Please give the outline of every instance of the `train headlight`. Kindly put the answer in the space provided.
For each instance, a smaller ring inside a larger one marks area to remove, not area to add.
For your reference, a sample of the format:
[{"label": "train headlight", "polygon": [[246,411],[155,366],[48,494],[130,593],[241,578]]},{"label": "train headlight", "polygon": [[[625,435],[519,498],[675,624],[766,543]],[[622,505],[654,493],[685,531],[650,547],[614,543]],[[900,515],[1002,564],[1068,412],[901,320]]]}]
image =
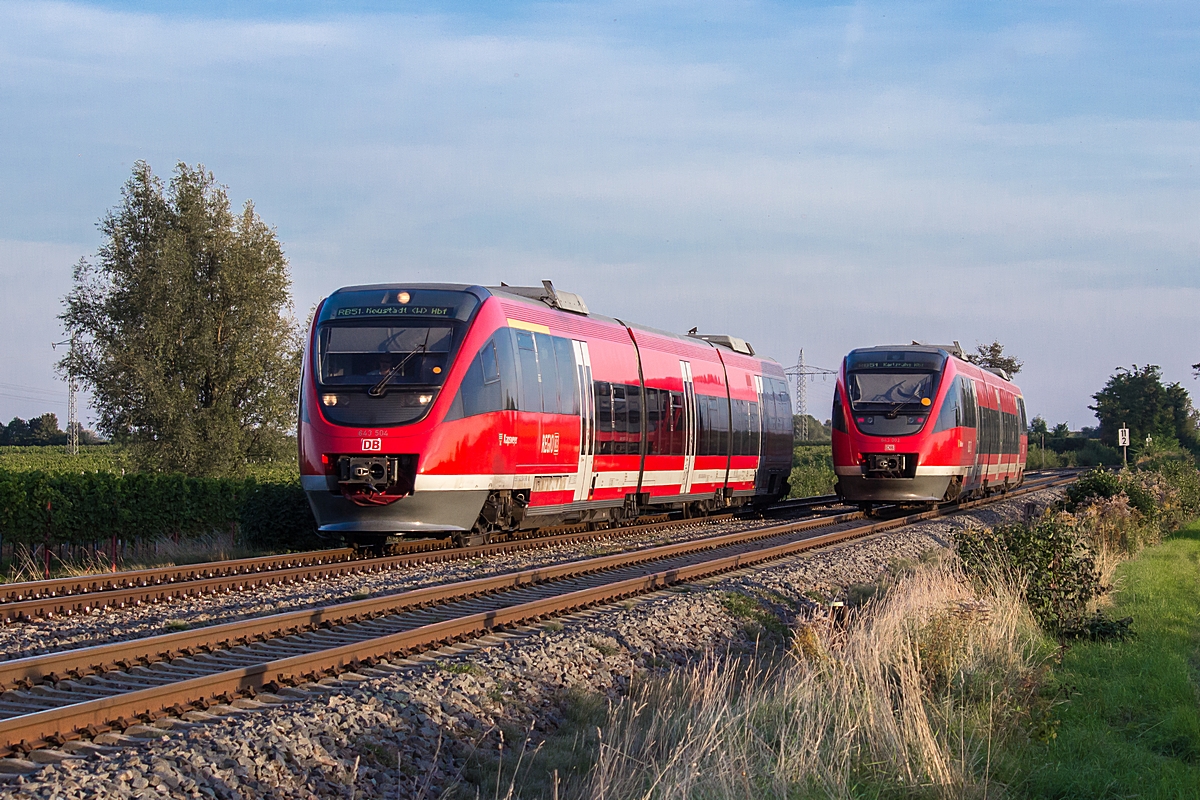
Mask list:
[{"label": "train headlight", "polygon": [[418,398],[420,404],[424,405],[429,403],[433,397],[430,395],[420,395]]},{"label": "train headlight", "polygon": [[922,405],[927,407],[931,405],[931,399],[926,397],[927,398],[921,398],[921,401],[920,401]]},{"label": "train headlight", "polygon": [[410,293],[402,291],[398,293],[396,299],[401,304],[407,304],[410,300]]},{"label": "train headlight", "polygon": [[322,396],[322,401],[323,405],[328,406],[336,406],[338,399],[336,394],[326,394]]}]

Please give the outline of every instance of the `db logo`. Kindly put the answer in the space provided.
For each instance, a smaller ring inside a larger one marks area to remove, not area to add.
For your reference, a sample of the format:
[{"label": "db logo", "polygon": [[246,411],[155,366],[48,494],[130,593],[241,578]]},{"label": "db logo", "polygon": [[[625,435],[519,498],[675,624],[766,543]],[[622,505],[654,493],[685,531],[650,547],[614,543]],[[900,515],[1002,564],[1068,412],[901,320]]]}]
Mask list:
[{"label": "db logo", "polygon": [[541,452],[544,454],[552,453],[558,456],[560,441],[560,433],[554,433],[552,434],[546,434],[542,436],[542,441]]},{"label": "db logo", "polygon": [[886,444],[885,447],[885,451],[889,452],[893,452],[897,449],[895,444]]},{"label": "db logo", "polygon": [[382,447],[382,438],[363,438],[361,441],[362,451],[381,451]]}]

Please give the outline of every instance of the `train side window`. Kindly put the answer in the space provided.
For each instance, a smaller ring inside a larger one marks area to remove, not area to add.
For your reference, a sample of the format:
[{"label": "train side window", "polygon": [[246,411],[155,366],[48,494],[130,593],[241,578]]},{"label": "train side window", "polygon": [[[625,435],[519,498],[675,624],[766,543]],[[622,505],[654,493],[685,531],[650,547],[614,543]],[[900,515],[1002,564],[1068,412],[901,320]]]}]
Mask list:
[{"label": "train side window", "polygon": [[736,399],[730,399],[729,403],[731,407],[731,422],[730,426],[731,436],[731,448],[730,455],[742,455],[742,429],[741,418],[746,414],[741,404],[744,402]]},{"label": "train side window", "polygon": [[597,431],[596,437],[598,454],[611,454],[613,450],[613,429],[611,384],[603,381],[594,381],[596,423]]},{"label": "train side window", "polygon": [[659,422],[661,415],[661,409],[658,389],[648,387],[644,390],[645,394],[645,427],[646,455],[657,455],[661,453],[661,446],[659,440]]},{"label": "train side window", "polygon": [[709,455],[708,445],[710,421],[706,397],[702,395],[695,395],[696,419],[696,455]]},{"label": "train side window", "polygon": [[628,424],[628,410],[626,392],[627,386],[620,384],[612,384],[613,444],[612,453],[617,454],[627,454]]},{"label": "train side window", "polygon": [[749,429],[747,443],[747,449],[744,455],[759,456],[761,452],[761,430],[762,422],[760,414],[761,409],[758,403],[752,401],[748,403],[749,413]]},{"label": "train side window", "polygon": [[1023,433],[1027,432],[1028,428],[1025,405],[1023,397],[1018,397],[1017,402],[1019,414],[1020,428],[1020,432]]},{"label": "train side window", "polygon": [[558,392],[559,379],[554,348],[552,338],[547,334],[536,332],[535,336],[542,400],[542,409],[544,413],[553,414],[561,413]]},{"label": "train side window", "polygon": [[961,389],[964,412],[964,425],[974,429],[978,429],[978,422],[977,405],[974,390],[974,385],[972,380],[968,378],[960,378],[961,384]]},{"label": "train side window", "polygon": [[626,453],[634,455],[638,455],[641,451],[642,427],[642,388],[638,385],[626,385],[626,403],[628,411],[627,428],[627,442]]},{"label": "train side window", "polygon": [[840,394],[840,390],[835,390],[833,401],[831,423],[833,430],[844,433],[848,433],[847,423]]},{"label": "train side window", "polygon": [[521,386],[519,407],[521,411],[542,413],[542,400],[536,350],[533,334],[527,331],[515,330]]},{"label": "train side window", "polygon": [[709,396],[708,401],[711,419],[710,447],[713,455],[727,455],[729,450],[729,410],[727,398]]},{"label": "train side window", "polygon": [[554,337],[553,342],[554,351],[558,374],[558,390],[560,406],[560,413],[578,416],[580,412],[580,391],[578,383],[578,371],[575,364],[573,348],[570,340],[559,337]]},{"label": "train side window", "polygon": [[668,451],[671,455],[684,455],[686,440],[684,405],[684,396],[682,392],[671,391],[665,392],[667,396],[666,413],[670,431],[670,445]]}]

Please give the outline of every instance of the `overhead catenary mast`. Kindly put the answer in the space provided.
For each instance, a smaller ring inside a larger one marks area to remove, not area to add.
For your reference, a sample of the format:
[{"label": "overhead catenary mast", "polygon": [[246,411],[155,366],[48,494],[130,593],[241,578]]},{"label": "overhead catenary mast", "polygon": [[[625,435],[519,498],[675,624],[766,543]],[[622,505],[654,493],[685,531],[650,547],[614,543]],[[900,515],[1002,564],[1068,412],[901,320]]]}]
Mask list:
[{"label": "overhead catenary mast", "polygon": [[52,343],[52,349],[56,349],[60,345],[65,345],[69,347],[67,363],[68,363],[67,380],[68,395],[67,434],[68,440],[67,445],[68,455],[78,455],[79,441],[79,427],[77,409],[77,396],[78,384],[73,369],[74,339]]},{"label": "overhead catenary mast", "polygon": [[785,374],[795,380],[795,394],[796,412],[800,418],[800,439],[805,442],[808,438],[807,382],[819,375],[823,377],[836,375],[836,371],[805,364],[804,351],[802,347],[799,352],[797,364],[785,370]]}]

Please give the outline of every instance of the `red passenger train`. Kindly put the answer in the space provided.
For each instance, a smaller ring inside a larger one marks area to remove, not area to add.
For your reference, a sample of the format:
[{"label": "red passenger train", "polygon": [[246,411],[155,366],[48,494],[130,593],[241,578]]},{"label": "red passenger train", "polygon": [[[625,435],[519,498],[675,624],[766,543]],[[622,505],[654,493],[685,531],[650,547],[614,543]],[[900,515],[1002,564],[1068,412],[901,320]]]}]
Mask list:
[{"label": "red passenger train", "polygon": [[759,358],[745,341],[727,336],[679,336],[590,313],[581,298],[545,283],[540,288],[418,284],[357,286],[337,290],[317,308],[305,351],[299,414],[299,447],[301,479],[321,530],[336,532],[355,544],[376,545],[403,534],[454,535],[459,541],[481,541],[515,530],[574,523],[618,523],[648,511],[682,510],[690,515],[745,504],[769,504],[787,493],[792,454],[792,414],[785,375],[777,363]]},{"label": "red passenger train", "polygon": [[957,343],[948,347],[913,345],[884,346],[852,350],[842,364],[833,403],[832,446],[838,493],[847,501],[867,508],[876,503],[928,503],[980,496],[1022,484],[1027,456],[1026,415],[1022,391],[1001,371],[981,368],[966,361]]}]

